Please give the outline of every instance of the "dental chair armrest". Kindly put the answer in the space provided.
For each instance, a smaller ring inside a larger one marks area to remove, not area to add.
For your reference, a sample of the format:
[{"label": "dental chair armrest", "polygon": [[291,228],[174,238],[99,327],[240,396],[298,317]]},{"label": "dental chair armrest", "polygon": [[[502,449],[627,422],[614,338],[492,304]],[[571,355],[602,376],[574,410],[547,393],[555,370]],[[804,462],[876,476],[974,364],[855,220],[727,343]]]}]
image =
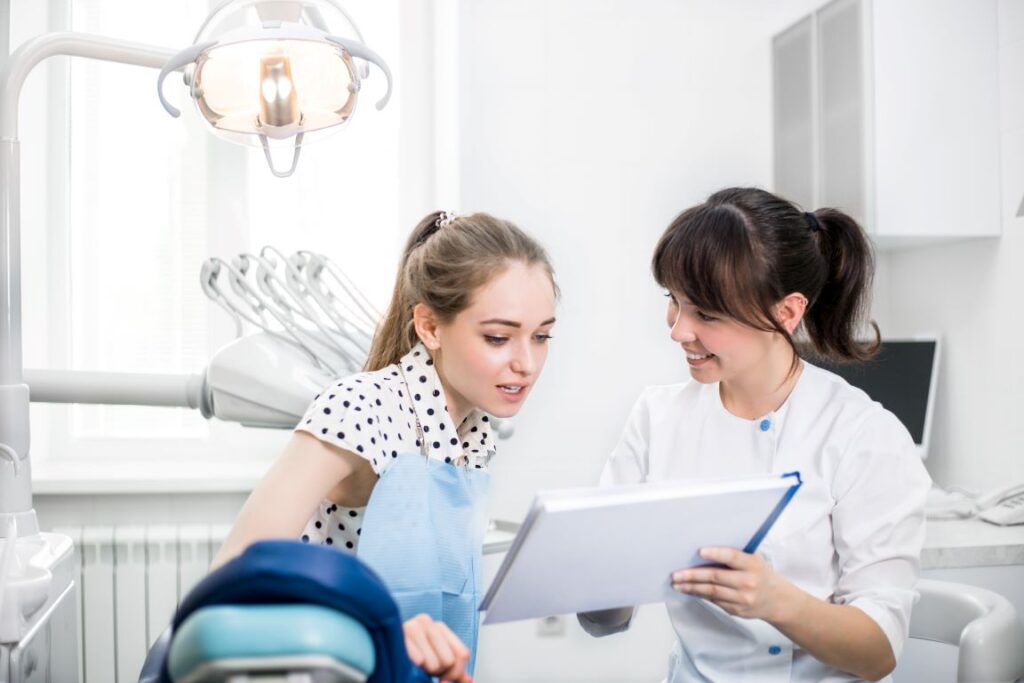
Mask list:
[{"label": "dental chair armrest", "polygon": [[1024,676],[1024,629],[1012,604],[1002,595],[979,587],[958,583],[921,579],[916,586],[921,598],[912,613],[910,637],[959,646],[958,681],[1012,681]]},{"label": "dental chair armrest", "polygon": [[960,637],[958,667],[959,681],[1020,680],[1024,674],[1024,628],[1011,604],[1007,600],[1005,604],[998,606],[983,617],[977,618],[965,627]]},{"label": "dental chair armrest", "polygon": [[172,639],[172,627],[168,625],[151,647],[148,652],[137,683],[159,683],[162,679],[162,671]]}]

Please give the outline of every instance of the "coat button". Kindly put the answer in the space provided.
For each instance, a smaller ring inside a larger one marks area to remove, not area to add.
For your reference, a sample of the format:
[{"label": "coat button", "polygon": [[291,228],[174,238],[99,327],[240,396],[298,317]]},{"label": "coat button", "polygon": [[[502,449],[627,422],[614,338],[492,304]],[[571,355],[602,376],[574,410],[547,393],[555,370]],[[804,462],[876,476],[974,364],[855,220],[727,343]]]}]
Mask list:
[{"label": "coat button", "polygon": [[771,423],[769,419],[763,419],[759,424],[759,428],[761,432],[766,432],[771,428]]},{"label": "coat button", "polygon": [[768,651],[770,655],[779,655],[781,652],[781,647],[777,645],[773,645],[769,647]]}]

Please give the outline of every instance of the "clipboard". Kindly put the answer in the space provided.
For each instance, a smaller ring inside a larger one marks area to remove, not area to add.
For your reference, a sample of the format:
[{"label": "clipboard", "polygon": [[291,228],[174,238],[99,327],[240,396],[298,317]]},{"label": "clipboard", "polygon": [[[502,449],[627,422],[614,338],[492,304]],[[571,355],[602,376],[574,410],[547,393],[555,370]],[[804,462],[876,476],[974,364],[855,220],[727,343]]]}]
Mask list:
[{"label": "clipboard", "polygon": [[671,587],[670,574],[676,569],[709,564],[698,555],[700,547],[734,547],[753,553],[803,483],[798,471],[784,474],[739,479],[666,482],[609,487],[540,491],[478,609],[486,613],[483,624],[487,624],[660,602],[680,597]]}]

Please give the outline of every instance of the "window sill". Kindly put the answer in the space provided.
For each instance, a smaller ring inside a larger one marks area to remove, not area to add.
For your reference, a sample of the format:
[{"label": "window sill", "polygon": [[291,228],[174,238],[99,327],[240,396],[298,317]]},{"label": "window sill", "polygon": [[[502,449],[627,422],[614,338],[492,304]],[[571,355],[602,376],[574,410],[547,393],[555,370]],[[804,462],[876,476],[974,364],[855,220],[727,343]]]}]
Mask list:
[{"label": "window sill", "polygon": [[33,494],[40,495],[183,493],[234,493],[251,491],[269,468],[273,461],[171,461],[98,462],[94,461],[73,462],[33,463]]}]

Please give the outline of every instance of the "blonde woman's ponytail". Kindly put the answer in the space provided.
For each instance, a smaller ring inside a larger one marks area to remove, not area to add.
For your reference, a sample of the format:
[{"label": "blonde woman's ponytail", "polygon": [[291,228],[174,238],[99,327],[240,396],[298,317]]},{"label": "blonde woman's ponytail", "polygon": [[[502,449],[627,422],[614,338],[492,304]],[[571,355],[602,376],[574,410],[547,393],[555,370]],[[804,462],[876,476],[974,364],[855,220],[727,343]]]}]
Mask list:
[{"label": "blonde woman's ponytail", "polygon": [[413,309],[419,302],[428,305],[441,322],[447,322],[470,305],[472,295],[478,288],[503,271],[509,263],[517,261],[544,266],[557,292],[550,261],[544,249],[533,239],[510,222],[482,213],[456,217],[438,210],[424,217],[413,230],[404,249],[390,303],[374,337],[364,370],[373,371],[398,362],[418,341],[413,322]]}]

